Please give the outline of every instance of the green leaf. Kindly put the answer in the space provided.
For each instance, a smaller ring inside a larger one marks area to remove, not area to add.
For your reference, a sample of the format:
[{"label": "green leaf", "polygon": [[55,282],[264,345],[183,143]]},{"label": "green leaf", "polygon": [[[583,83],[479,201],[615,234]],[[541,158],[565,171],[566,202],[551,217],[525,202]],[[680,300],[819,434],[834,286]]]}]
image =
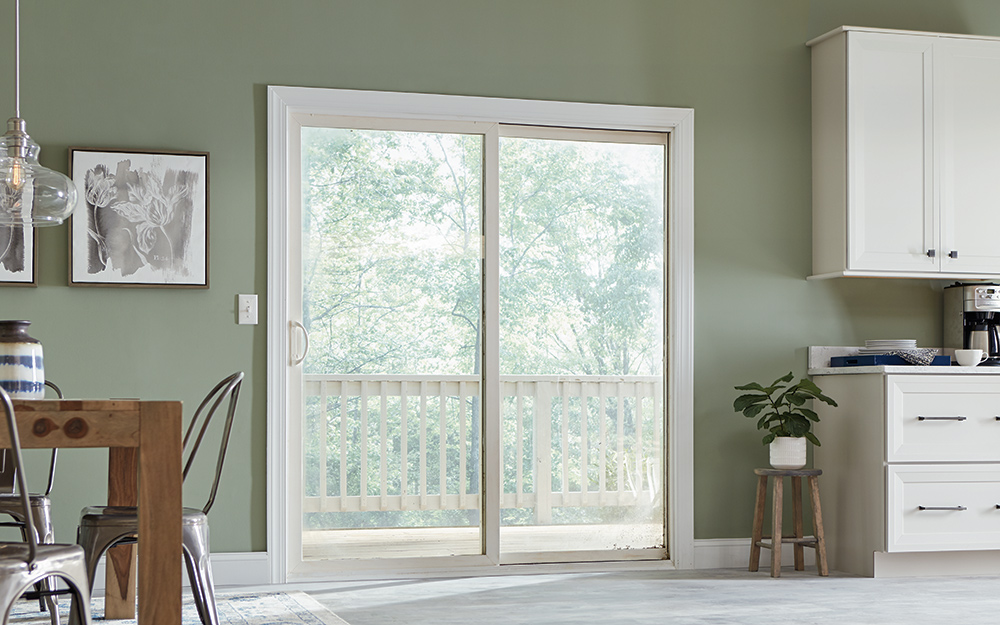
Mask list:
[{"label": "green leaf", "polygon": [[811,420],[817,422],[820,420],[817,414],[813,410],[806,408],[799,408],[798,412],[802,414]]},{"label": "green leaf", "polygon": [[801,395],[795,393],[787,394],[787,399],[789,403],[798,406],[802,406],[808,398]]},{"label": "green leaf", "polygon": [[776,435],[775,436],[774,432],[763,437],[762,442],[765,446],[769,444],[775,439]]},{"label": "green leaf", "polygon": [[813,395],[817,395],[821,394],[820,388],[813,382],[807,378],[802,378],[796,385]]},{"label": "green leaf", "polygon": [[816,436],[811,432],[806,432],[805,436],[810,442],[816,446],[821,446],[821,444]]},{"label": "green leaf", "polygon": [[748,418],[756,418],[759,413],[763,410],[768,407],[767,404],[762,403],[747,407],[744,411],[744,415]]},{"label": "green leaf", "polygon": [[745,394],[738,397],[733,403],[734,411],[739,412],[745,411],[749,407],[753,406],[762,402],[766,402],[768,398],[765,396],[757,394]]},{"label": "green leaf", "polygon": [[792,380],[794,376],[792,372],[789,372],[788,374],[779,378],[772,383],[772,385],[777,385],[780,383],[786,383]]},{"label": "green leaf", "polygon": [[745,385],[733,387],[737,390],[749,390],[764,391],[764,389],[759,383],[753,382],[755,383],[750,383]]}]

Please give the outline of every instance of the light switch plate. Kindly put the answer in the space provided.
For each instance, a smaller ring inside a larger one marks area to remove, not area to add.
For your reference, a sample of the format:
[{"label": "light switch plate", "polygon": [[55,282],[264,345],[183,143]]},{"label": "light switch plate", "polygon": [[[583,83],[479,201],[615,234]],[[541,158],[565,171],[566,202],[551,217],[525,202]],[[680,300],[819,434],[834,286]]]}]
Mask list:
[{"label": "light switch plate", "polygon": [[241,294],[237,296],[237,323],[254,325],[258,323],[257,298],[257,294]]}]

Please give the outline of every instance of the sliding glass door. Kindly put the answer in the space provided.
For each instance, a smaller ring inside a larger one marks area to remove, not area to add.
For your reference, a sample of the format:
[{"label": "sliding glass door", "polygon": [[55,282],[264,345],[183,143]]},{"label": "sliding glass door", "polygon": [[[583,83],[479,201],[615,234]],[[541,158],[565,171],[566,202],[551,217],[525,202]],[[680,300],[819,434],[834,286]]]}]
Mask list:
[{"label": "sliding glass door", "polygon": [[300,409],[289,417],[301,444],[295,457],[298,555],[305,563],[479,557],[497,563],[666,558],[664,360],[666,134],[563,129],[495,124],[307,116],[297,138],[297,212],[288,220],[296,240],[292,271],[290,389]]},{"label": "sliding glass door", "polygon": [[535,560],[538,553],[552,553],[548,559],[608,558],[608,552],[664,548],[663,447],[664,226],[665,138],[663,134],[623,133],[527,127],[505,127],[499,140],[500,196],[500,369],[503,392],[503,499],[499,545],[506,561]]},{"label": "sliding glass door", "polygon": [[311,345],[303,361],[302,559],[309,561],[336,558],[409,557],[480,554],[481,430],[481,282],[482,136],[454,133],[307,126],[302,132],[302,323]]}]

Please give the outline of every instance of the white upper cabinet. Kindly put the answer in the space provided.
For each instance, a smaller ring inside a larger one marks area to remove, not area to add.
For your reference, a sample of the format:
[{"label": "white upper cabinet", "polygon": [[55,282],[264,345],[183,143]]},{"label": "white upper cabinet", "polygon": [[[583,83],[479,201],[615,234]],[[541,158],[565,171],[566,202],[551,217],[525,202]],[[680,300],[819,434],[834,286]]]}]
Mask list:
[{"label": "white upper cabinet", "polygon": [[859,276],[933,277],[962,279],[1000,276],[1000,40],[944,35],[851,28],[845,27],[812,41],[813,94],[813,277]]}]

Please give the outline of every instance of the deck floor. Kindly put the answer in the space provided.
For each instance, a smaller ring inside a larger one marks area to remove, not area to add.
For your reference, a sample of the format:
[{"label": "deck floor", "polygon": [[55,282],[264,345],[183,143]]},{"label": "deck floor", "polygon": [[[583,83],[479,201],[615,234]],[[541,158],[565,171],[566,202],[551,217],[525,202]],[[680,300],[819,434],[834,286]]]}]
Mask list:
[{"label": "deck floor", "polygon": [[[303,556],[305,560],[355,559],[421,557],[453,555],[473,555],[481,553],[479,527],[459,528],[433,528],[352,529],[346,530],[313,530],[303,532]],[[583,525],[505,526],[500,529],[501,552],[520,553],[607,550],[656,547],[663,543],[663,527],[655,524],[631,525]]]}]

